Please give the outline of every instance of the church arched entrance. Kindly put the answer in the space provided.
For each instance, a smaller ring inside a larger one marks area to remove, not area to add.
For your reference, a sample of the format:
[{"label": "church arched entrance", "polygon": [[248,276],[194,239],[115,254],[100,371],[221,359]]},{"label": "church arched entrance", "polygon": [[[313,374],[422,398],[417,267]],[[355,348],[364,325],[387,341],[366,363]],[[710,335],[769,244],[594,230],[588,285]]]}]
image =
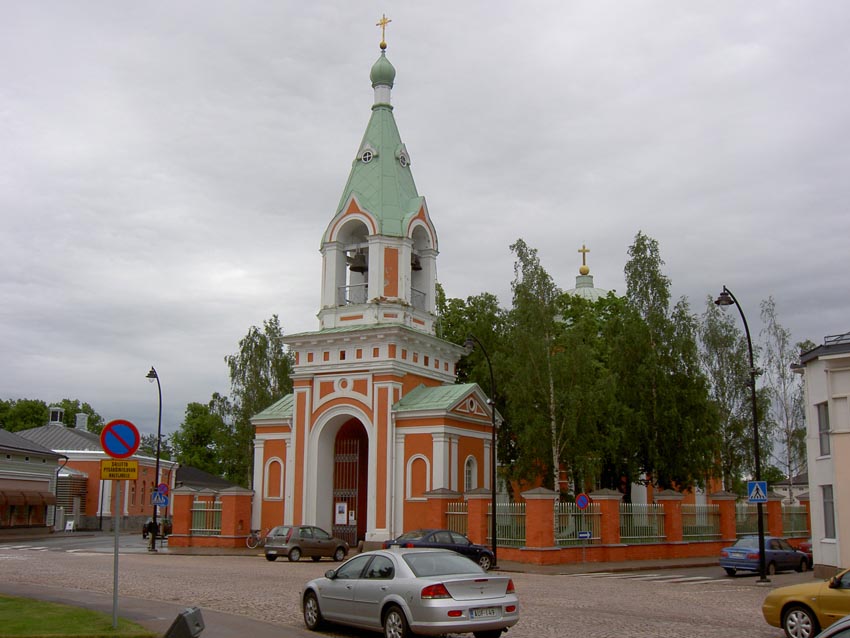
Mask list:
[{"label": "church arched entrance", "polygon": [[367,529],[368,453],[368,439],[365,429],[357,419],[350,419],[339,430],[335,438],[334,451],[332,532],[334,536],[344,539],[354,548],[360,540],[365,539]]}]

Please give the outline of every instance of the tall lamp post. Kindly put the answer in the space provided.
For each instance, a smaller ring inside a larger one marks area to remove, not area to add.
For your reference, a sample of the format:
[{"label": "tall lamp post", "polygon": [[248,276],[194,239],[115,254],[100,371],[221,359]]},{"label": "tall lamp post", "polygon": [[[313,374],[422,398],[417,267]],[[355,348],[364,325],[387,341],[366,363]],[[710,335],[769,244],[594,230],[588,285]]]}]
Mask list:
[{"label": "tall lamp post", "polygon": [[[757,372],[754,363],[752,341],[747,321],[743,311],[738,301],[730,290],[724,285],[721,293],[715,301],[717,305],[724,307],[735,305],[739,312],[744,325],[748,349],[751,399],[752,403],[752,422],[754,449],[755,481],[761,481],[760,448],[757,412],[756,379]],[[766,578],[765,561],[765,538],[763,516],[763,503],[757,502],[757,517],[759,552],[759,583],[771,582]]]},{"label": "tall lamp post", "polygon": [[469,334],[463,346],[471,351],[475,348],[475,343],[479,346],[488,366],[490,378],[490,402],[492,423],[490,456],[491,492],[491,536],[493,559],[492,568],[497,568],[498,564],[497,557],[497,499],[496,476],[496,426],[495,385],[493,371],[490,359],[486,350],[478,338],[473,335]]},{"label": "tall lamp post", "polygon": [[[155,472],[154,483],[158,487],[160,467],[161,435],[162,399],[160,381],[157,372],[153,366],[152,366],[146,377],[152,384],[155,379],[157,384],[159,401],[157,434],[156,455]],[[157,551],[156,546],[157,532],[158,528],[157,523],[157,514],[158,506],[154,504],[153,509],[151,537],[151,543],[148,551]],[[154,491],[150,495],[153,498]]]}]

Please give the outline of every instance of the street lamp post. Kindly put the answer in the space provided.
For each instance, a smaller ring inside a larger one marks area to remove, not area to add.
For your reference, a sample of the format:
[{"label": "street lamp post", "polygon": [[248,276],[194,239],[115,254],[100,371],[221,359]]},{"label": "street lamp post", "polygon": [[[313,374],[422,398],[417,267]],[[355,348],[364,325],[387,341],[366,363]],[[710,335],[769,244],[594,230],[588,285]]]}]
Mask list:
[{"label": "street lamp post", "polygon": [[[146,377],[151,383],[156,380],[158,390],[159,404],[157,433],[156,456],[154,484],[156,490],[159,482],[161,441],[162,395],[160,381],[157,372],[153,366],[152,366]],[[149,551],[157,551],[156,546],[157,532],[158,528],[157,523],[157,514],[158,506],[154,504],[153,509],[151,537],[151,541]],[[152,499],[155,492],[151,492]]]},{"label": "street lamp post", "polygon": [[467,349],[472,350],[476,343],[480,348],[488,366],[490,378],[490,397],[489,402],[491,409],[492,428],[491,435],[490,463],[491,485],[491,536],[493,559],[492,568],[497,568],[498,564],[497,557],[497,499],[496,476],[496,427],[495,384],[493,371],[490,359],[486,350],[478,338],[469,333],[464,345]]},{"label": "street lamp post", "polygon": [[[757,412],[756,379],[757,372],[754,363],[752,341],[747,321],[743,311],[738,301],[730,290],[724,285],[721,293],[714,302],[723,308],[734,304],[738,310],[744,325],[748,348],[751,399],[752,403],[752,422],[754,449],[755,481],[761,481],[760,448]],[[765,538],[763,516],[763,503],[757,502],[757,520],[759,551],[759,583],[766,583],[771,582],[766,578],[765,561]]]}]

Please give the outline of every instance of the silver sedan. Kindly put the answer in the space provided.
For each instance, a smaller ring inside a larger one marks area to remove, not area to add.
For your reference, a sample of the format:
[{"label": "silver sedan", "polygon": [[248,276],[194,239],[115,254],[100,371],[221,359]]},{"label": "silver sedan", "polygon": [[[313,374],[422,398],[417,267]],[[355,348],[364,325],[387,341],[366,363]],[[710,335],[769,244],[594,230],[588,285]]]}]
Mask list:
[{"label": "silver sedan", "polygon": [[512,579],[508,577],[486,573],[473,561],[450,550],[393,548],[366,552],[355,556],[335,570],[330,570],[322,577],[310,581],[303,587],[301,599],[304,619],[308,629],[317,630],[326,621],[383,632],[386,638],[408,638],[414,634],[432,635],[471,632],[478,638],[498,638],[503,631],[517,623],[519,616],[519,606]]}]

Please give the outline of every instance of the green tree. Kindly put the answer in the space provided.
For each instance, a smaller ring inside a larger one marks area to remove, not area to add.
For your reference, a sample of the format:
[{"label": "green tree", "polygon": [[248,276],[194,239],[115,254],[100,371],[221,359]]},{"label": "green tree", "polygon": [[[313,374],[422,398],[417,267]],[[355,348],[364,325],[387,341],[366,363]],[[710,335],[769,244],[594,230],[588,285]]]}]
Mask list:
[{"label": "green tree", "polygon": [[0,401],[0,427],[10,432],[14,432],[46,425],[49,417],[47,404],[43,401],[38,399],[12,399],[8,401]]},{"label": "green tree", "polygon": [[701,355],[703,369],[708,377],[711,399],[717,410],[719,430],[719,473],[724,489],[733,491],[739,486],[745,469],[751,465],[748,460],[752,457],[751,398],[748,386],[750,380],[747,342],[734,317],[724,311],[708,296],[700,327]]},{"label": "green tree", "polygon": [[768,396],[771,419],[776,425],[775,435],[781,456],[777,461],[793,486],[794,477],[802,472],[806,466],[805,436],[806,432],[802,377],[793,371],[792,364],[799,363],[799,353],[807,344],[793,343],[790,332],[779,323],[778,314],[773,296],[761,302],[761,319],[763,326],[760,335],[762,344],[764,373],[764,388]]},{"label": "green tree", "polygon": [[629,465],[638,467],[646,476],[628,477],[632,480],[650,480],[661,488],[703,486],[713,467],[717,427],[717,417],[708,400],[708,383],[700,368],[697,341],[697,324],[686,299],[682,298],[670,309],[670,280],[662,271],[663,262],[657,241],[639,232],[628,252],[630,257],[625,267],[628,302],[645,323],[645,328],[631,322],[627,325],[632,343],[620,338],[619,344],[626,349],[619,364],[617,384],[626,420],[628,443],[636,456]]},{"label": "green tree", "polygon": [[254,429],[250,422],[251,417],[258,413],[291,391],[292,357],[283,343],[283,332],[276,314],[271,319],[265,320],[262,327],[252,326],[245,337],[240,340],[238,353],[224,357],[230,372],[232,396],[233,423],[231,435],[226,442],[226,447],[223,452],[227,461],[226,477],[235,483],[246,486],[250,486],[252,474]]},{"label": "green tree", "polygon": [[[157,434],[150,433],[141,436],[139,448],[139,452],[151,457],[155,457],[157,452]],[[173,452],[172,447],[166,435],[162,435],[162,439],[160,442],[160,459],[172,460]]]},{"label": "green tree", "polygon": [[226,475],[228,445],[227,442],[231,435],[231,429],[220,412],[220,395],[215,394],[207,405],[194,402],[187,405],[183,422],[169,439],[174,449],[175,458],[180,464],[194,467],[218,476]]}]

